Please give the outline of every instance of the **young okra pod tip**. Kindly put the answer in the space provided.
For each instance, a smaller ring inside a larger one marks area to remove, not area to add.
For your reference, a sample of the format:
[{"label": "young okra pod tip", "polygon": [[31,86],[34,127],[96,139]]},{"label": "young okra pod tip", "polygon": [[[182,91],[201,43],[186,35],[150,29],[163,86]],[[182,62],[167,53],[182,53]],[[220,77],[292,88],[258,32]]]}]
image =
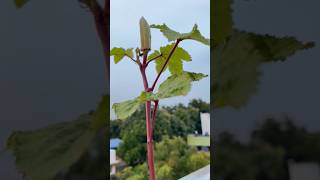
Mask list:
[{"label": "young okra pod tip", "polygon": [[140,32],[141,46],[141,50],[143,51],[152,49],[151,48],[151,36],[149,24],[147,22],[144,17],[141,17],[140,22]]}]

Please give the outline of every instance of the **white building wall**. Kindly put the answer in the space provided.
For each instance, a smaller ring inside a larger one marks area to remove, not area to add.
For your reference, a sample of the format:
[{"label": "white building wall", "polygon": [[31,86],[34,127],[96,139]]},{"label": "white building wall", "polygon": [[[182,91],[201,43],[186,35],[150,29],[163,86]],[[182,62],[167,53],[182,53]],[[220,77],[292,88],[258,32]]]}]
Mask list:
[{"label": "white building wall", "polygon": [[291,161],[289,163],[289,172],[290,180],[320,180],[320,168],[319,164],[315,163],[298,163]]},{"label": "white building wall", "polygon": [[115,175],[116,173],[116,165],[117,161],[116,156],[116,150],[112,149],[110,149],[110,175]]},{"label": "white building wall", "polygon": [[210,135],[210,113],[200,113],[201,122],[202,134],[203,135],[207,134]]},{"label": "white building wall", "polygon": [[114,149],[110,149],[110,165],[113,164],[117,163],[116,162],[116,151]]}]

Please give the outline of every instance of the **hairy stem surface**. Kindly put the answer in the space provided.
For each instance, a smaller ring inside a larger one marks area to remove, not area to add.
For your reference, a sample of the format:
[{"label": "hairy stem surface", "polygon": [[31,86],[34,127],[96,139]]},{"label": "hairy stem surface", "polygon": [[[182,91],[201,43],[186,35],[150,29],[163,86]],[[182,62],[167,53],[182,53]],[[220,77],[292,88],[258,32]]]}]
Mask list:
[{"label": "hairy stem surface", "polygon": [[[147,101],[145,104],[146,112],[146,119],[147,139],[147,156],[149,171],[149,179],[151,180],[155,180],[154,158],[153,151],[153,145],[152,128],[151,109],[151,101]],[[144,51],[143,58],[143,62],[139,67],[142,78],[145,91],[146,92],[150,92],[150,90],[148,84],[146,73],[147,61],[147,57],[148,51]]]}]

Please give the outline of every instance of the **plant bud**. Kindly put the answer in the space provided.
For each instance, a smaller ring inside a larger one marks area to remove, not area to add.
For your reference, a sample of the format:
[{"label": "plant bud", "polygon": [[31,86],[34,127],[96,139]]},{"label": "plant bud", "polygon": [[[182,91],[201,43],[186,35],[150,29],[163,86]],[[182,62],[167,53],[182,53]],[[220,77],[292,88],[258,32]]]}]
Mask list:
[{"label": "plant bud", "polygon": [[140,31],[141,45],[141,49],[142,51],[146,50],[150,50],[151,48],[151,36],[149,24],[147,22],[144,18],[145,17],[141,17],[140,22]]}]

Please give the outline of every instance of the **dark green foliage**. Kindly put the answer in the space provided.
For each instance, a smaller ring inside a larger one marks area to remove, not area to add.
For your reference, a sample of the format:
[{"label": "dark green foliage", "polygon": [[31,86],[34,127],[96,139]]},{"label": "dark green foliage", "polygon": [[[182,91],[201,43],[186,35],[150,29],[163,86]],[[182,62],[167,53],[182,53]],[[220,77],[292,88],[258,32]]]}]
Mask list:
[{"label": "dark green foliage", "polygon": [[123,121],[118,119],[119,120],[111,120],[110,123],[110,129],[109,133],[110,135],[110,139],[112,138],[116,138],[120,137],[120,130],[122,129],[120,129],[123,123]]},{"label": "dark green foliage", "polygon": [[320,133],[310,133],[304,128],[296,126],[289,117],[286,117],[280,121],[271,117],[270,117],[256,130],[252,134],[253,144],[265,143],[269,143],[273,146],[278,147],[279,146],[285,149],[287,158],[293,159],[297,161],[316,161],[320,162],[320,156],[318,152],[320,152]]},{"label": "dark green foliage", "polygon": [[284,180],[288,179],[287,172],[287,164],[289,159],[292,159],[296,161],[311,161],[309,160],[320,162],[319,154],[320,150],[320,134],[308,132],[303,128],[296,126],[290,118],[286,117],[283,119],[276,119],[272,117],[268,118],[252,132],[251,140],[247,143],[243,143],[237,140],[229,133],[221,133],[219,137],[215,140],[215,145],[216,149],[214,157],[214,165],[215,173],[213,173],[213,179],[228,180]]},{"label": "dark green foliage", "polygon": [[276,148],[268,146],[260,146],[254,147],[240,146],[233,144],[229,144],[231,145],[225,143],[224,145],[218,144],[216,152],[214,159],[214,165],[215,173],[212,174],[213,179],[230,180],[282,180],[284,176],[285,171],[283,166],[284,162],[283,155],[283,150],[280,148]]},{"label": "dark green foliage", "polygon": [[209,112],[210,110],[210,104],[201,100],[202,99],[193,99],[189,102],[188,106],[190,107],[199,109],[200,112]]}]

